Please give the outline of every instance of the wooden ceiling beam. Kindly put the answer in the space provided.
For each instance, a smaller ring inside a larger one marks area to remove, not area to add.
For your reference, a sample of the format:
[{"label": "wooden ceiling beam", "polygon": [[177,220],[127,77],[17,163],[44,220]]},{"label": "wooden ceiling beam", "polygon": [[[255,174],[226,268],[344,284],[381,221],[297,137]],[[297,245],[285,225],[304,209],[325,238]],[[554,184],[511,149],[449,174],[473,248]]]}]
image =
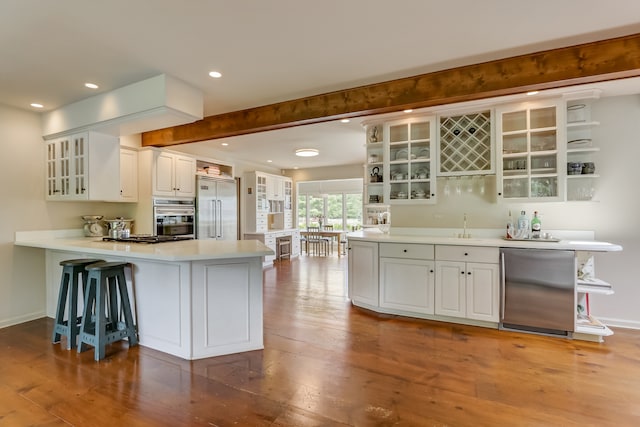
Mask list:
[{"label": "wooden ceiling beam", "polygon": [[640,76],[640,33],[627,36],[470,65],[374,84],[207,117],[193,123],[142,133],[142,146],[168,146],[215,139],[322,122],[351,117],[358,117],[397,111],[407,108],[421,108],[519,93],[532,90],[541,90],[629,77]]}]

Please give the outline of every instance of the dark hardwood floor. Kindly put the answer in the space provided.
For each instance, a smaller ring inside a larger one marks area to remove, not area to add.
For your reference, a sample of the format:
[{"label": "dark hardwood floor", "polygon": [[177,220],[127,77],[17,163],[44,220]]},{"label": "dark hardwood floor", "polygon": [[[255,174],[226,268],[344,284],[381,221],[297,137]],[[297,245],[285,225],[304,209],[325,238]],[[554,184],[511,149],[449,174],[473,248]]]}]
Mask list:
[{"label": "dark hardwood floor", "polygon": [[109,345],[105,361],[93,362],[93,350],[80,354],[50,343],[52,319],[42,319],[0,330],[0,426],[342,426],[640,426],[640,331],[616,329],[616,334],[600,344],[388,316],[380,316],[352,307],[346,297],[346,259],[335,257],[303,257],[264,271],[265,350],[188,362],[144,347],[128,348],[126,342]]}]

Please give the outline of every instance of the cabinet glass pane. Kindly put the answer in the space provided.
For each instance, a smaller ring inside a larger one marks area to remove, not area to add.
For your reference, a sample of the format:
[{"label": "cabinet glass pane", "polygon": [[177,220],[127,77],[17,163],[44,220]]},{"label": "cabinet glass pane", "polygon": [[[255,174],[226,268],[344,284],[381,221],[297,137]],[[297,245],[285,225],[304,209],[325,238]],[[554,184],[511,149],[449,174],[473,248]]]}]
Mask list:
[{"label": "cabinet glass pane", "polygon": [[390,161],[407,161],[410,155],[409,152],[408,144],[400,144],[394,146],[390,148]]},{"label": "cabinet glass pane", "polygon": [[411,145],[411,150],[412,158],[418,160],[430,160],[430,147],[429,143],[416,143]]},{"label": "cabinet glass pane", "polygon": [[390,188],[390,198],[393,200],[403,200],[408,199],[409,193],[409,188],[408,183],[404,182],[400,183],[391,183]]},{"label": "cabinet glass pane", "polygon": [[431,195],[431,184],[428,180],[424,182],[412,182],[410,185],[410,192],[409,197],[413,200],[421,200],[430,199]]},{"label": "cabinet glass pane", "polygon": [[507,132],[518,131],[527,129],[526,111],[516,111],[518,112],[507,113],[503,114],[502,119],[503,126],[502,127],[502,132]]},{"label": "cabinet glass pane", "polygon": [[503,173],[505,176],[522,175],[527,173],[527,159],[526,155],[521,157],[511,157],[503,159]]},{"label": "cabinet glass pane", "polygon": [[515,135],[507,135],[503,136],[503,154],[522,153],[527,152],[527,138],[526,134],[519,134]]},{"label": "cabinet glass pane", "polygon": [[411,165],[410,176],[412,180],[425,180],[430,179],[430,163],[412,163]]},{"label": "cabinet glass pane", "polygon": [[531,152],[540,151],[548,151],[557,149],[557,145],[556,130],[551,130],[553,131],[534,132],[531,133]]},{"label": "cabinet glass pane", "polygon": [[405,124],[401,125],[390,126],[390,143],[399,142],[403,142],[408,140],[408,125]]},{"label": "cabinet glass pane", "polygon": [[430,133],[429,122],[425,122],[421,123],[415,123],[411,124],[411,140],[415,141],[416,140],[424,140],[429,139]]},{"label": "cabinet glass pane", "polygon": [[556,125],[556,111],[555,107],[546,107],[548,108],[534,109],[530,110],[530,120],[531,124],[529,128],[534,129],[553,127],[557,126]]},{"label": "cabinet glass pane", "polygon": [[408,164],[395,164],[390,167],[390,178],[391,182],[398,181],[408,180]]},{"label": "cabinet glass pane", "polygon": [[553,174],[557,173],[557,165],[556,158],[555,154],[546,155],[531,156],[531,174]]},{"label": "cabinet glass pane", "polygon": [[513,179],[505,179],[503,186],[503,198],[521,198],[528,197],[528,178],[515,178]]},{"label": "cabinet glass pane", "polygon": [[531,178],[531,197],[555,197],[557,194],[557,177],[546,177],[542,178]]}]

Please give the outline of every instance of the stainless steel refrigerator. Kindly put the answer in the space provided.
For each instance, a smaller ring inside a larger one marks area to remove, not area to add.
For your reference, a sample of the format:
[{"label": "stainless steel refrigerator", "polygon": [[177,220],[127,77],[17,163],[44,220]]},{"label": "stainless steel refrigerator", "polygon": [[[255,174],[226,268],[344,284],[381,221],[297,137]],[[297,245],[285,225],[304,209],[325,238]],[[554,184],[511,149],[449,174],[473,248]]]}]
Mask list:
[{"label": "stainless steel refrigerator", "polygon": [[574,251],[558,250],[501,248],[501,260],[502,302],[500,324],[501,329],[512,329],[556,335],[569,335],[574,331],[576,314],[575,284],[576,280],[576,264]]},{"label": "stainless steel refrigerator", "polygon": [[196,183],[197,194],[196,199],[196,239],[238,240],[238,206],[237,185],[235,179],[226,179],[201,176],[197,176]]}]

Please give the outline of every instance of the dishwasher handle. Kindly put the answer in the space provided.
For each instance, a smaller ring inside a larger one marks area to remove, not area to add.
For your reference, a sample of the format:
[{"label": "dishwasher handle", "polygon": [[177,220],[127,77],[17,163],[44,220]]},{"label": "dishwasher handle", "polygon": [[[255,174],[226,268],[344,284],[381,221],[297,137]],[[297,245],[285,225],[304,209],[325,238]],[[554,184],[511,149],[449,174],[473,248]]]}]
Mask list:
[{"label": "dishwasher handle", "polygon": [[501,274],[501,300],[500,321],[504,320],[505,313],[506,291],[505,263],[505,255],[503,252],[499,255],[501,256],[500,262]]}]

